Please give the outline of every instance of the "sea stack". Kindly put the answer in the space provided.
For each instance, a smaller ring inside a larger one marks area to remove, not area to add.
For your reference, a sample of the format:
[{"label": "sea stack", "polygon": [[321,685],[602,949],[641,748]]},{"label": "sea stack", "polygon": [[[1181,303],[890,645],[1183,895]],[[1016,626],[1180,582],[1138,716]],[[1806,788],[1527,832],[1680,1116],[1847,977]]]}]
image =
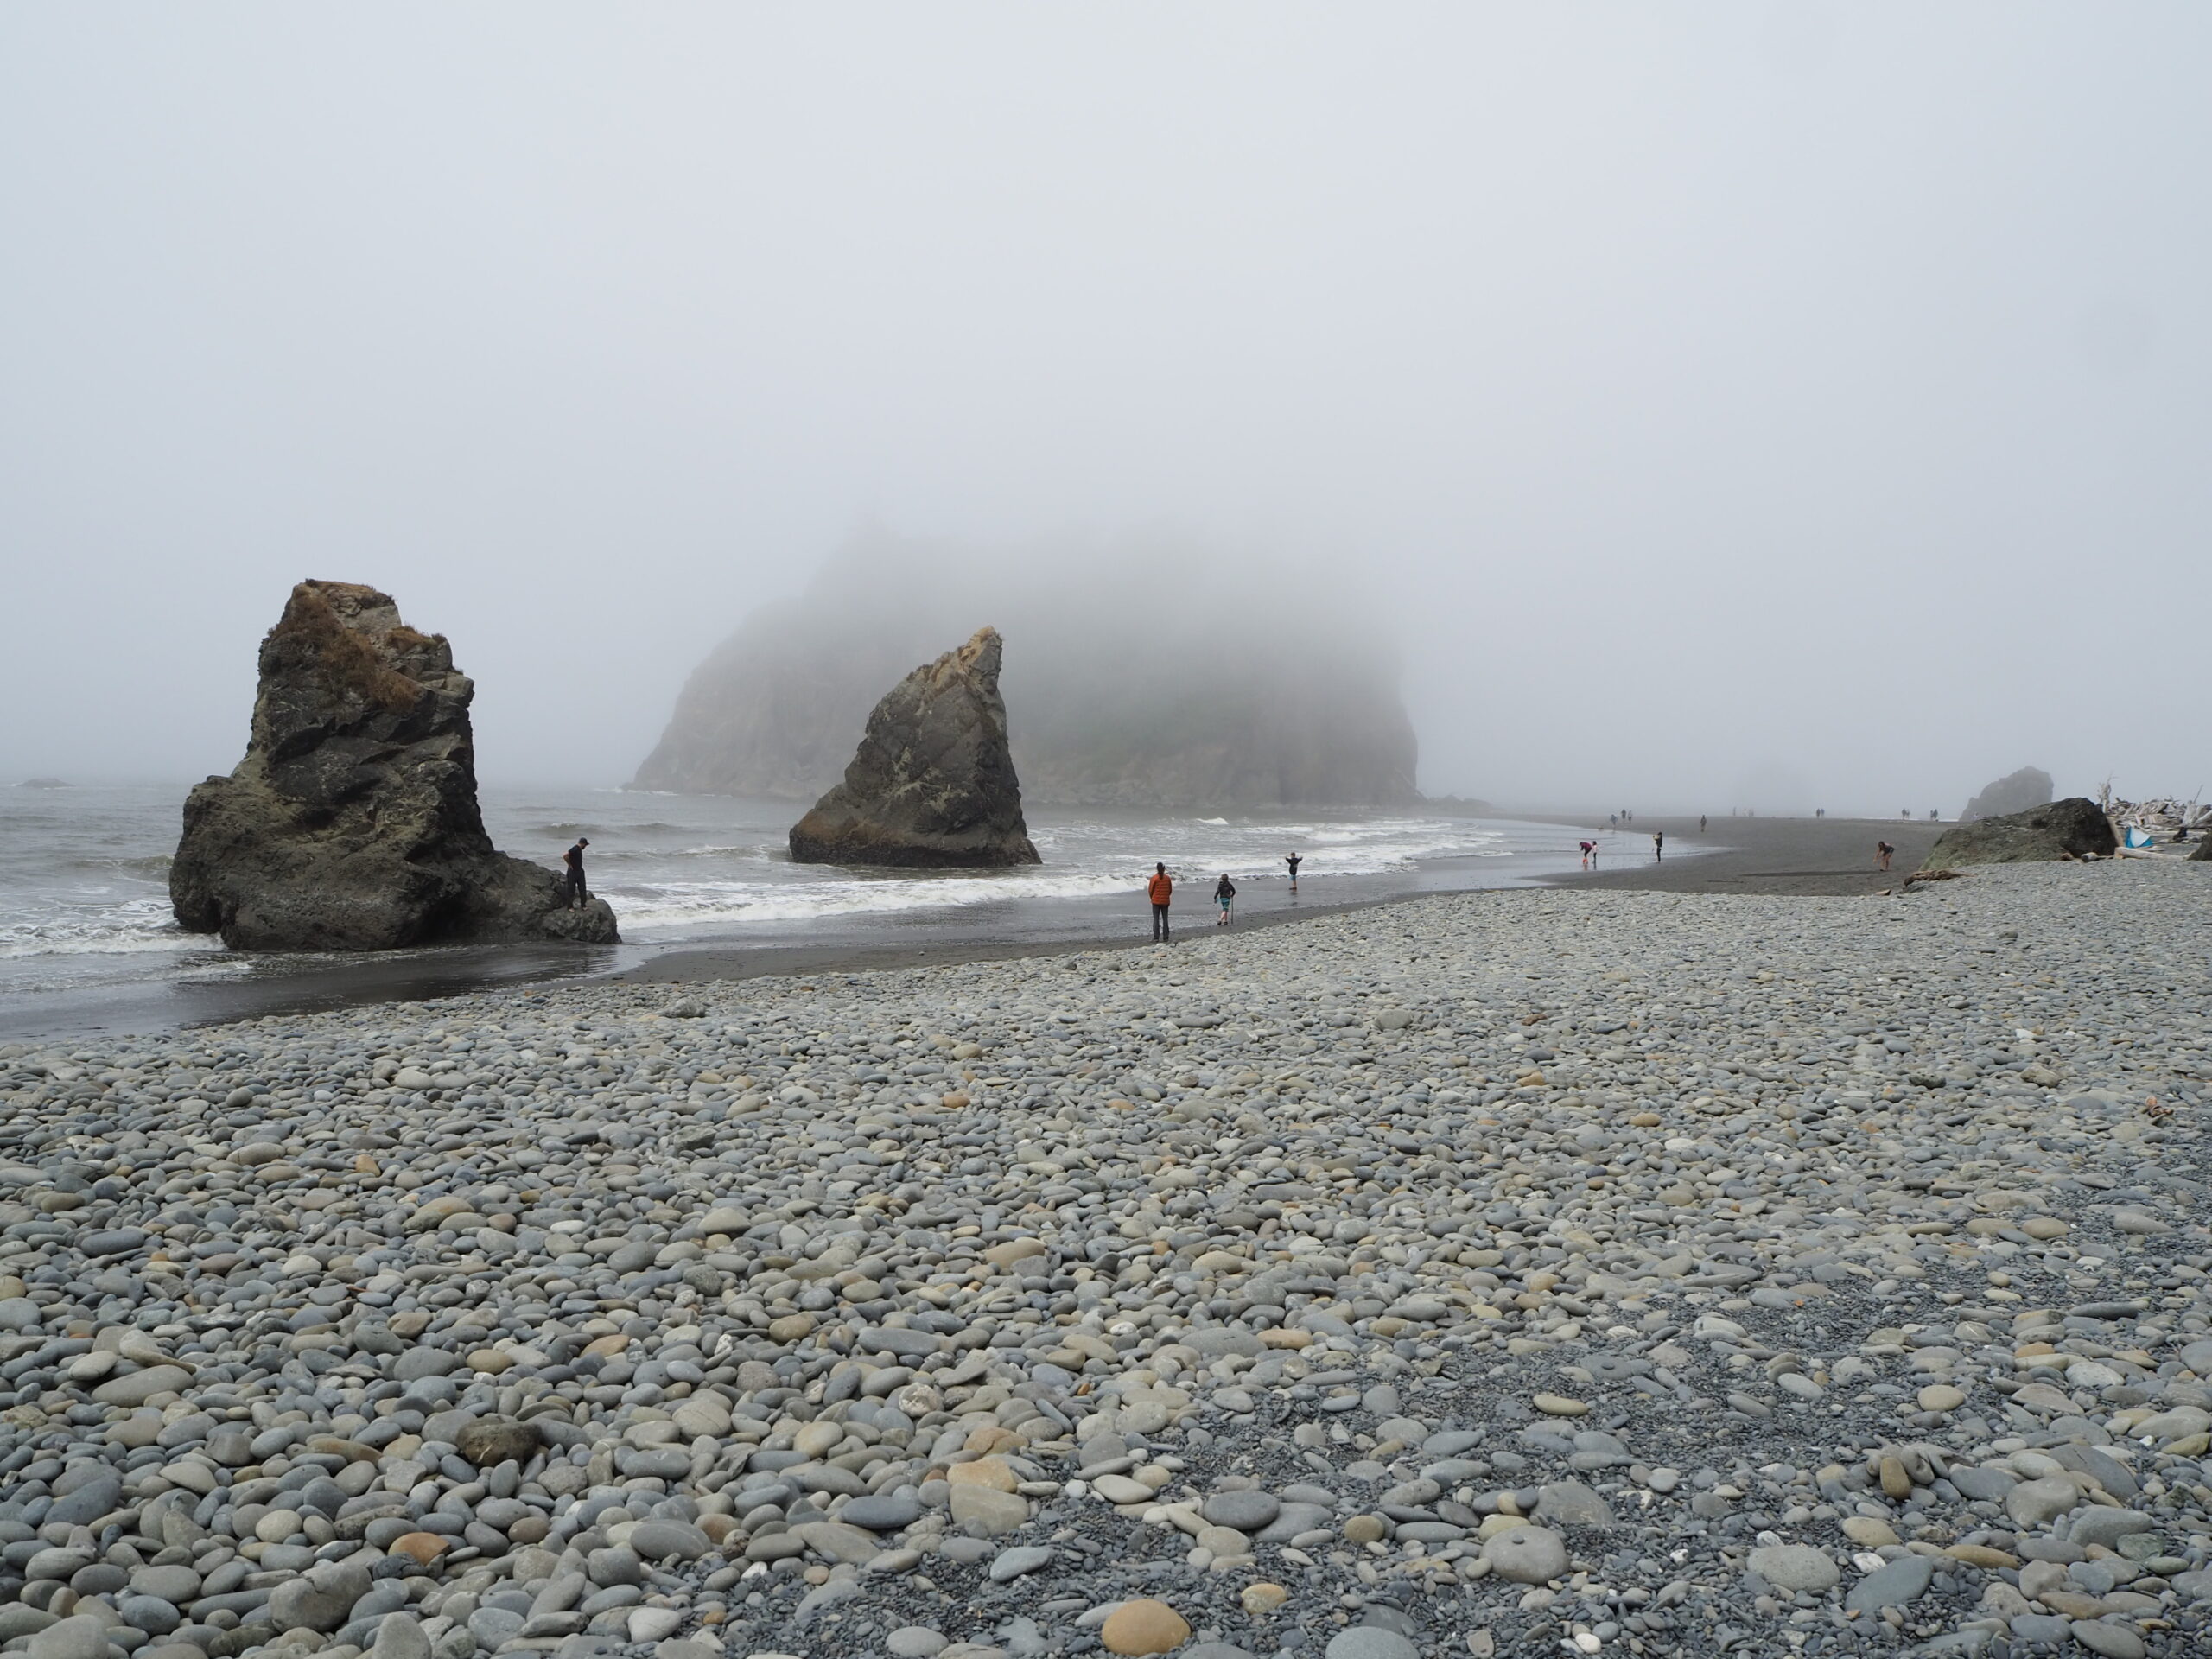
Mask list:
[{"label": "sea stack", "polygon": [[2053,780],[2048,772],[2030,766],[1989,784],[1971,799],[1958,819],[1962,824],[1987,817],[2023,813],[2050,804],[2054,797]]},{"label": "sea stack", "polygon": [[1026,829],[999,684],[1003,641],[995,628],[984,627],[958,649],[915,670],[877,703],[842,782],[830,789],[789,833],[794,861],[902,868],[989,868],[1040,863]]},{"label": "sea stack", "polygon": [[365,585],[312,580],[300,583],[260,647],[258,688],[246,756],[229,777],[210,777],[189,795],[169,883],[175,917],[188,931],[219,933],[233,949],[370,950],[440,943],[547,940],[616,943],[616,918],[603,900],[568,910],[555,871],[495,851],[484,828],[477,798],[470,714],[474,683],[454,668],[447,639],[406,627],[391,597]]},{"label": "sea stack", "polygon": [[1924,870],[1950,869],[1965,866],[2113,856],[2118,839],[2107,817],[2096,803],[2077,796],[2014,814],[1989,817],[1952,827],[1937,840],[1921,867]]}]

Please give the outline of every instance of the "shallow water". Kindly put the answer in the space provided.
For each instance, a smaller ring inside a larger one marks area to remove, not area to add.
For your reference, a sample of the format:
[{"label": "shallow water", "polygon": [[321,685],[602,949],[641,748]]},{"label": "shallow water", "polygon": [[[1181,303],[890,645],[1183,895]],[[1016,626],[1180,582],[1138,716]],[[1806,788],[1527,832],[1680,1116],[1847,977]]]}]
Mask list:
[{"label": "shallow water", "polygon": [[1301,905],[1361,901],[1408,892],[1515,886],[1573,865],[1578,832],[1563,827],[1407,811],[1243,815],[1037,808],[1028,817],[1044,864],[1016,870],[957,873],[859,871],[790,862],[784,842],[798,804],[584,788],[486,789],[484,815],[496,845],[552,867],[577,835],[588,836],[591,887],[616,908],[626,943],[620,947],[439,947],[365,958],[310,954],[244,957],[177,928],[169,912],[165,878],[186,785],[0,790],[0,1031],[12,1034],[179,1024],[329,1002],[437,995],[498,981],[577,976],[632,965],[674,945],[769,946],[1086,937],[1147,926],[1141,882],[1157,860],[1179,878],[1183,925],[1211,921],[1210,890],[1225,871],[1240,888],[1240,911],[1289,903],[1283,855],[1301,854]]}]

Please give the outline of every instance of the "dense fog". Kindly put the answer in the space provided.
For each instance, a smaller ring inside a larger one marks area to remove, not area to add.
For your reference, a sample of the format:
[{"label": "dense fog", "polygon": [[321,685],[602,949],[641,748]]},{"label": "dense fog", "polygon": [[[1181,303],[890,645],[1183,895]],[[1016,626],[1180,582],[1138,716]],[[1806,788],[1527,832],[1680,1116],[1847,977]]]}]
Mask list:
[{"label": "dense fog", "polygon": [[1984,782],[2031,762],[2068,791],[2188,793],[2212,781],[2203,729],[2212,208],[2197,176],[2212,142],[2203,6],[1121,7],[598,8],[11,7],[0,18],[0,538],[16,628],[0,662],[0,776],[188,778],[232,765],[244,745],[256,643],[302,575],[376,583],[479,680],[480,767],[487,779],[620,784],[652,749],[688,675],[751,613],[797,594],[857,534],[1016,553],[1082,630],[1196,653],[1276,633],[1293,654],[1338,619],[1389,639],[1420,745],[1420,786],[1526,806],[1954,811]]}]

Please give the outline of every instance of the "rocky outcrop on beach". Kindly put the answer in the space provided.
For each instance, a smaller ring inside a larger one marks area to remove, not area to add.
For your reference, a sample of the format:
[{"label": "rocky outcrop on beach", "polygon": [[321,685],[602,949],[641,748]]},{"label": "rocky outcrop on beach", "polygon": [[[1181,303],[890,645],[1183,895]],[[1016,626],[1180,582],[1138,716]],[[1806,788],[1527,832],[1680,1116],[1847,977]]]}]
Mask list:
[{"label": "rocky outcrop on beach", "polygon": [[389,595],[357,584],[310,580],[299,584],[259,650],[259,683],[246,755],[229,777],[211,777],[190,792],[168,882],[178,923],[244,950],[367,950],[446,942],[534,940],[614,943],[616,919],[603,900],[565,909],[556,872],[494,850],[478,809],[469,709],[474,686],[454,664],[447,640],[406,627]]},{"label": "rocky outcrop on beach", "polygon": [[801,600],[759,610],[690,677],[661,741],[633,780],[641,788],[811,800],[837,779],[856,728],[885,686],[981,614],[992,614],[1018,649],[1004,685],[1014,715],[1013,754],[1031,802],[1085,805],[1243,807],[1414,803],[1416,741],[1397,688],[1395,657],[1353,591],[1299,588],[1287,578],[1249,588],[1203,578],[1204,561],[1111,556],[1070,560],[980,562],[946,550],[887,541],[849,548]]},{"label": "rocky outcrop on beach", "polygon": [[877,703],[845,775],[789,833],[790,855],[798,861],[908,868],[1007,867],[1039,862],[1024,822],[1020,787],[1008,745],[1007,711],[999,688],[1003,643],[995,629],[985,626],[963,645],[913,671]]},{"label": "rocky outcrop on beach", "polygon": [[1940,836],[1920,868],[1931,871],[1980,865],[2113,856],[2119,841],[2107,816],[2096,803],[2076,796],[2032,810],[1955,825]]},{"label": "rocky outcrop on beach", "polygon": [[1957,820],[1963,824],[1986,817],[2019,814],[2051,803],[2055,787],[2049,773],[2030,766],[1987,785],[1972,798]]},{"label": "rocky outcrop on beach", "polygon": [[558,988],[0,1051],[0,1619],[32,1659],[280,1655],[1011,1659],[1171,1651],[1194,1659],[1421,1659],[1421,1656],[2060,1654],[2198,1659],[2212,1636],[2212,1166],[2207,1163],[2206,925],[2195,873],[2146,863],[2119,882],[2074,866],[2017,867],[1892,900],[1516,891],[1442,897],[1160,949],[743,984]]}]

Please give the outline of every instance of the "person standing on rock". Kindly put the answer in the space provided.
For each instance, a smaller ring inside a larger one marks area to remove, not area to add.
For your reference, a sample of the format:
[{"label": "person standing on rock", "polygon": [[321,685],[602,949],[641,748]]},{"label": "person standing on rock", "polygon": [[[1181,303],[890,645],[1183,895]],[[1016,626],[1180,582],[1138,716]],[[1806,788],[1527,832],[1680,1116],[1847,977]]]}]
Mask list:
[{"label": "person standing on rock", "polygon": [[1298,876],[1300,865],[1302,861],[1302,856],[1294,853],[1287,856],[1285,860],[1289,871],[1289,893],[1294,896],[1298,891]]},{"label": "person standing on rock", "polygon": [[1217,925],[1230,925],[1232,919],[1232,904],[1236,890],[1228,874],[1224,872],[1213,893],[1219,910]]},{"label": "person standing on rock", "polygon": [[564,902],[566,909],[576,909],[588,902],[584,867],[584,850],[589,844],[588,838],[582,837],[565,853]]},{"label": "person standing on rock", "polygon": [[1153,923],[1153,943],[1169,942],[1169,912],[1172,900],[1173,881],[1163,862],[1155,864],[1155,873],[1147,886],[1152,907]]}]

